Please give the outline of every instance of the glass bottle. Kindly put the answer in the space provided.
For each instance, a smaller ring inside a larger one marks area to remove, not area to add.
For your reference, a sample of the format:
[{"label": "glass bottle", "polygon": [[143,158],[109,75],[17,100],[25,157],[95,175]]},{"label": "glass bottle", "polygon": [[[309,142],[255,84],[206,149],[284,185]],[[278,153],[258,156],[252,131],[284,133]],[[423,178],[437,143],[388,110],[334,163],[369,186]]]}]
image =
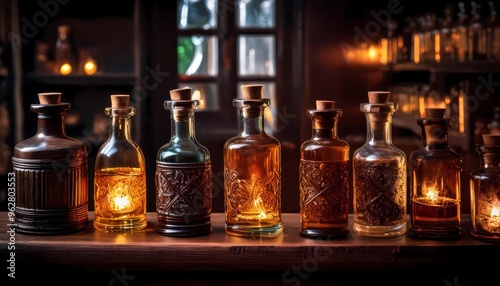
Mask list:
[{"label": "glass bottle", "polygon": [[105,108],[105,114],[110,117],[109,137],[99,149],[96,156],[94,184],[94,196],[95,214],[94,227],[99,230],[115,232],[124,232],[138,230],[145,228],[147,224],[146,217],[146,181],[145,160],[141,149],[131,136],[131,117],[135,115],[135,108],[129,105],[129,94],[112,94],[111,99],[111,107]]},{"label": "glass bottle", "polygon": [[67,75],[72,73],[76,71],[77,69],[78,62],[76,46],[72,33],[70,25],[60,25],[57,30],[57,36],[55,50],[55,57],[54,72],[58,74]]},{"label": "glass bottle", "polygon": [[233,99],[233,105],[239,110],[238,123],[238,134],[226,142],[223,148],[224,152],[224,179],[225,201],[225,229],[228,234],[239,236],[254,237],[274,237],[282,233],[284,228],[281,217],[281,144],[276,138],[265,133],[264,124],[264,109],[270,105],[270,99],[262,97],[262,85],[242,85],[242,98]]},{"label": "glass bottle", "polygon": [[312,123],[312,137],[301,145],[300,154],[299,177],[300,199],[300,217],[301,227],[300,232],[302,236],[316,238],[343,238],[349,235],[348,225],[349,203],[349,154],[350,148],[348,143],[338,138],[337,131],[338,118],[342,115],[343,110],[334,108],[334,101],[322,100],[316,100],[316,109],[310,109],[306,112]]},{"label": "glass bottle", "polygon": [[440,41],[439,42],[439,54],[440,62],[449,62],[455,60],[455,51],[453,43],[452,30],[454,5],[446,5],[443,14],[443,18],[441,22],[439,37]]},{"label": "glass bottle", "polygon": [[500,134],[500,106],[496,106],[493,111],[494,111],[494,114],[492,119],[490,123],[489,124],[489,133],[492,134]]},{"label": "glass bottle", "polygon": [[472,171],[470,175],[471,205],[471,219],[472,223],[471,230],[471,234],[479,239],[491,241],[500,241],[500,192],[499,188],[500,184],[500,135],[483,134],[483,144],[477,144],[476,149],[480,157],[480,167]]},{"label": "glass bottle", "polygon": [[483,20],[482,16],[480,12],[481,6],[478,2],[472,1],[471,4],[471,16],[468,29],[468,57],[469,61],[484,60],[486,59],[486,40],[484,30]]},{"label": "glass bottle", "polygon": [[497,14],[496,7],[493,1],[489,2],[490,11],[490,15],[486,25],[485,38],[486,36],[486,46],[487,60],[492,61],[496,61],[500,60],[500,24],[498,20],[498,16]]},{"label": "glass bottle", "polygon": [[195,136],[195,120],[194,113],[200,104],[199,100],[192,99],[191,88],[183,88],[170,91],[171,100],[166,100],[164,104],[165,110],[170,110],[171,124],[171,138],[169,142],[161,147],[157,153],[156,170],[156,204],[158,223],[157,229],[159,233],[169,236],[195,236],[208,234],[212,232],[211,221],[212,197],[212,172],[210,156],[208,149],[199,143]]},{"label": "glass bottle", "polygon": [[16,231],[28,234],[62,234],[75,232],[85,229],[88,223],[88,155],[86,145],[78,140],[67,136],[65,130],[65,116],[70,108],[70,104],[61,102],[61,93],[52,92],[38,94],[40,104],[32,104],[30,109],[38,114],[38,125],[36,134],[32,137],[20,142],[15,145],[12,161],[16,187],[16,206],[15,211]]},{"label": "glass bottle", "polygon": [[460,196],[461,185],[460,178],[462,163],[462,157],[448,146],[448,130],[454,122],[451,118],[444,118],[446,108],[426,108],[426,118],[417,118],[417,123],[422,129],[422,144],[420,149],[412,152],[409,159],[411,206],[411,220],[409,234],[414,237],[421,238],[449,239],[458,238],[462,235],[461,223]]},{"label": "glass bottle", "polygon": [[454,44],[456,61],[463,62],[467,60],[468,56],[468,16],[466,12],[465,5],[463,2],[459,2],[458,5],[459,11],[457,15],[457,19],[452,29],[452,36]]},{"label": "glass bottle", "polygon": [[394,102],[389,102],[390,92],[386,91],[369,91],[368,95],[369,103],[361,103],[360,110],[365,113],[367,125],[367,135],[366,142],[353,153],[353,204],[354,216],[353,231],[361,236],[382,237],[391,237],[405,234],[407,229],[406,218],[407,191],[406,182],[406,154],[392,144],[392,116],[399,106]]}]

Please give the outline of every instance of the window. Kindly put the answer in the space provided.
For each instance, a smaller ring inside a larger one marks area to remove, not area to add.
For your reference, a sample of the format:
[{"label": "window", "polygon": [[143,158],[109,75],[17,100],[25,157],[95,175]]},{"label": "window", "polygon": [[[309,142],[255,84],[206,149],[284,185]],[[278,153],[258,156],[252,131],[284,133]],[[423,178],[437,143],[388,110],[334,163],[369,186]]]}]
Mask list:
[{"label": "window", "polygon": [[272,134],[276,102],[277,78],[278,74],[277,63],[277,0],[177,0],[177,25],[178,33],[177,42],[179,87],[187,86],[192,88],[194,96],[198,96],[202,101],[200,111],[219,111],[233,98],[220,96],[224,91],[231,90],[228,94],[234,97],[241,96],[241,85],[248,84],[262,84],[264,88],[264,96],[271,98],[271,106],[267,108],[265,116],[267,132]]}]

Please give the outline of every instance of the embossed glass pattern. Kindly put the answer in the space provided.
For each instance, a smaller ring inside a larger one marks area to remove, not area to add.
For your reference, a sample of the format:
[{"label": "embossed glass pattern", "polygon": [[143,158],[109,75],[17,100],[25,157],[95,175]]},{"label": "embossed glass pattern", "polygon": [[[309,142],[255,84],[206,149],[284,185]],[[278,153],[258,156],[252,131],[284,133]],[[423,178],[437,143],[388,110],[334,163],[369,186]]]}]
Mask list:
[{"label": "embossed glass pattern", "polygon": [[337,131],[338,118],[342,115],[342,110],[333,108],[334,101],[317,101],[317,109],[309,109],[306,114],[312,119],[312,137],[301,144],[300,156],[299,175],[301,235],[316,238],[340,238],[349,236],[348,225],[349,201],[349,147],[348,143],[338,138]]},{"label": "embossed glass pattern", "polygon": [[392,144],[392,115],[398,108],[397,103],[388,102],[390,92],[381,92],[368,92],[369,98],[369,103],[362,103],[360,107],[362,112],[365,113],[367,124],[367,137],[364,145],[355,151],[353,155],[353,200],[354,216],[353,231],[362,236],[383,237],[397,236],[406,233],[406,202],[407,198],[406,175],[406,154]]},{"label": "embossed glass pattern", "polygon": [[233,99],[233,104],[239,111],[237,136],[229,139],[224,146],[224,179],[225,201],[225,228],[227,233],[238,236],[259,237],[273,237],[283,232],[283,225],[281,221],[281,145],[277,139],[265,133],[263,113],[265,108],[270,105],[270,100],[262,97],[262,86],[242,86],[243,93],[242,98]]}]

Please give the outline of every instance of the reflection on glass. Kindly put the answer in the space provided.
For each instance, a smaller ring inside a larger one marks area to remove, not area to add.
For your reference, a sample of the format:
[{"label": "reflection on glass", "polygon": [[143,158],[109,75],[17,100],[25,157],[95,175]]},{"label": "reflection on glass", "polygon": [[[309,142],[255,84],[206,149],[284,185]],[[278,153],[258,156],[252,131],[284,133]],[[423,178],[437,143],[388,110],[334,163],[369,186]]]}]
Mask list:
[{"label": "reflection on glass", "polygon": [[182,75],[205,75],[216,76],[218,73],[218,42],[216,36],[202,36],[195,35],[191,36],[182,36],[178,37],[178,44],[177,48],[178,56],[178,73]]},{"label": "reflection on glass", "polygon": [[275,24],[275,0],[237,0],[238,6],[236,15],[237,19],[237,26],[244,28],[274,28]]},{"label": "reflection on glass", "polygon": [[178,25],[179,29],[204,29],[206,30],[215,28],[217,24],[217,9],[218,5],[217,0],[178,0],[178,13],[177,17]]},{"label": "reflection on glass", "polygon": [[246,81],[244,82],[238,82],[237,90],[237,94],[238,98],[242,98],[241,89],[241,85],[263,85],[263,89],[262,91],[265,96],[266,97],[270,98],[271,104],[270,106],[264,109],[265,127],[265,132],[271,136],[277,128],[277,113],[276,84],[273,82],[259,82],[261,81],[251,82]]},{"label": "reflection on glass", "polygon": [[238,42],[239,59],[238,57],[238,71],[240,76],[251,75],[256,75],[275,76],[275,38],[273,35],[261,36],[254,36],[244,35],[239,37]]},{"label": "reflection on glass", "polygon": [[179,83],[179,88],[188,87],[192,89],[192,95],[193,99],[200,99],[200,106],[197,111],[215,111],[219,110],[217,86],[215,83],[198,83],[190,82],[188,83]]}]

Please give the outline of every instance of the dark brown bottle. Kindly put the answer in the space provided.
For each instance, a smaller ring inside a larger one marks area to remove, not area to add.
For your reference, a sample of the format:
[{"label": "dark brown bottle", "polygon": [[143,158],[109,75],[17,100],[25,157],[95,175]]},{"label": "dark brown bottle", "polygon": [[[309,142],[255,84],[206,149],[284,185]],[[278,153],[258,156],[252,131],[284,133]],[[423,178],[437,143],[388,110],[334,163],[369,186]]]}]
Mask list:
[{"label": "dark brown bottle", "polygon": [[62,234],[75,232],[85,229],[88,223],[88,157],[86,145],[80,141],[66,136],[64,123],[65,115],[70,108],[70,103],[61,103],[61,93],[38,93],[40,104],[31,104],[31,111],[38,113],[38,125],[36,134],[32,137],[20,142],[15,146],[12,160],[16,186],[16,203],[15,214],[16,230],[21,233],[32,234]]}]

